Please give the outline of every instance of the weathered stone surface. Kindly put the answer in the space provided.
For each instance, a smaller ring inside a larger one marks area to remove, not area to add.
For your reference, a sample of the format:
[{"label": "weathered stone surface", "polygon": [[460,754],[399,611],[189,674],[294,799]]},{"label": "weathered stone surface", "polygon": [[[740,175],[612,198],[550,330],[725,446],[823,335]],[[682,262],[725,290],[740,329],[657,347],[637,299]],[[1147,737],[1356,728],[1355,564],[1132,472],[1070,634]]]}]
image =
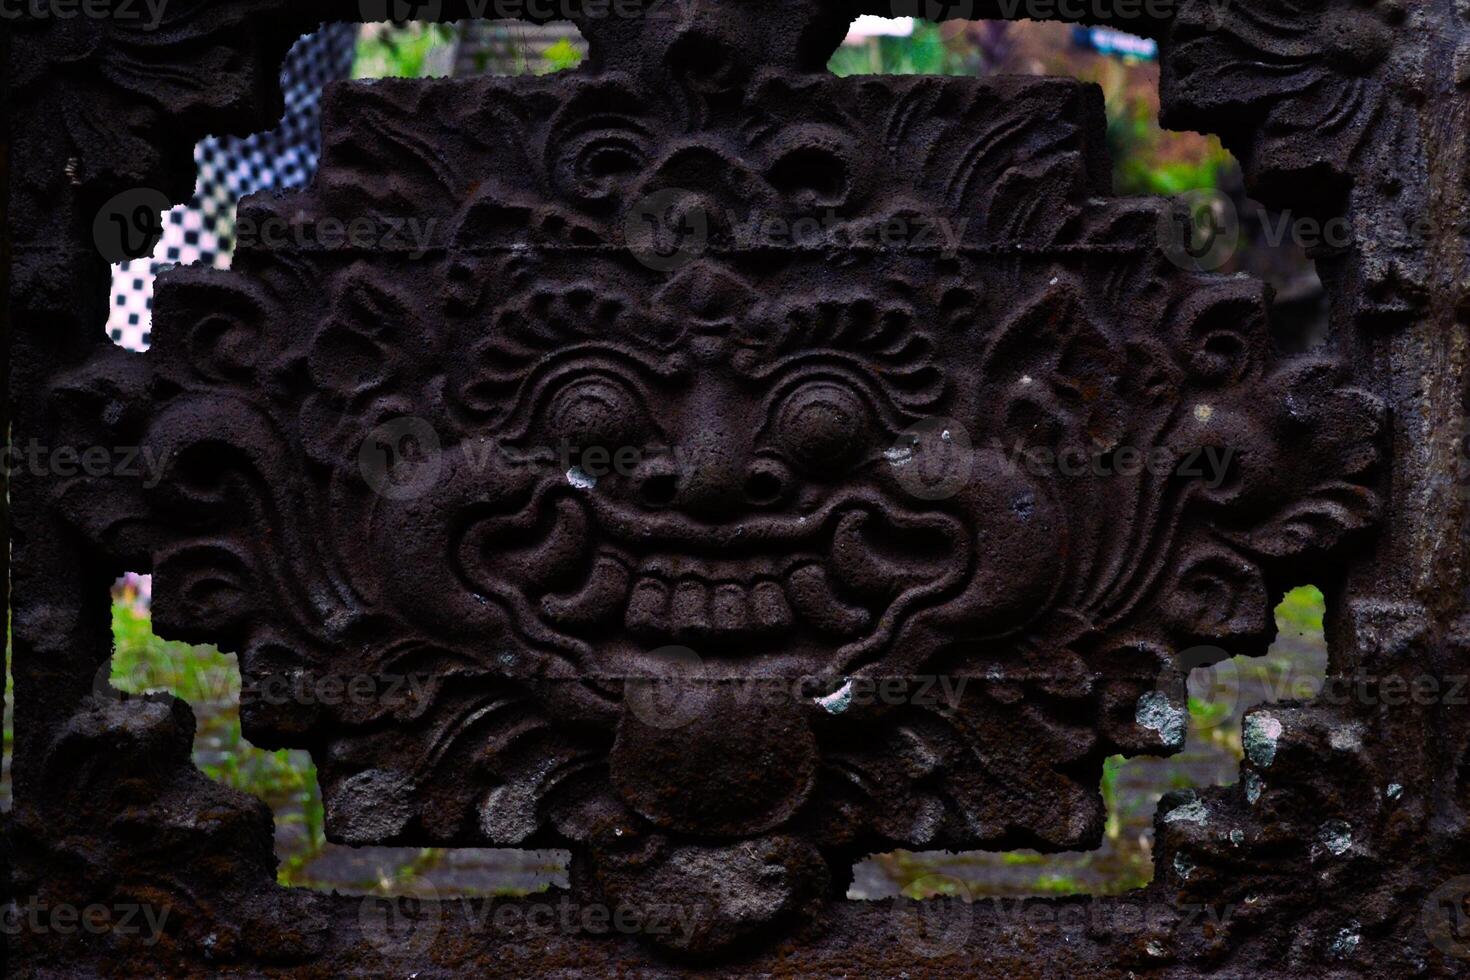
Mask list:
[{"label": "weathered stone surface", "polygon": [[[152,351],[133,356],[105,344],[96,314],[107,266],[86,253],[92,210],[131,183],[184,195],[191,142],[271,103],[267,84],[302,15],[274,4],[182,5],[162,33],[144,39],[114,24],[23,23],[5,52],[20,116],[13,124],[15,436],[61,445],[139,446],[166,464],[161,477],[22,475],[15,480],[16,894],[43,889],[50,903],[134,900],[180,911],[155,951],[120,936],[80,952],[39,933],[8,937],[25,969],[255,972],[560,966],[950,972],[1321,969],[1450,973],[1458,948],[1421,908],[1463,874],[1470,736],[1449,697],[1387,709],[1381,699],[1275,706],[1247,717],[1242,783],[1166,799],[1157,818],[1159,875],[1148,890],[1099,903],[1107,922],[999,937],[986,907],[842,904],[853,860],[892,847],[1078,849],[1100,840],[1102,759],[1178,750],[1196,652],[1262,653],[1281,591],[1309,579],[1329,592],[1334,680],[1463,674],[1463,512],[1435,426],[1463,420],[1467,173],[1466,15],[1451,3],[1199,7],[1146,27],[1164,44],[1166,118],[1225,137],[1273,204],[1371,218],[1361,242],[1322,263],[1334,300],[1334,339],[1304,354],[1278,341],[1262,284],[1192,272],[1172,243],[1165,204],[1109,198],[1101,100],[1094,88],[1059,79],[828,78],[822,67],[855,8],[768,2],[673,5],[658,18],[582,18],[593,56],[582,71],[545,78],[400,81],[338,86],[327,98],[322,173],[305,193],[247,201],[240,216],[261,231],[226,274],[182,268],[160,280]],[[362,903],[276,888],[263,806],[209,783],[187,761],[193,718],[179,701],[117,698],[95,680],[107,657],[105,582],[124,567],[154,570],[157,631],[239,654],[246,734],[260,746],[310,748],[320,769],[329,835],[346,843],[571,847],[572,892],[497,906],[521,924],[554,906],[624,910],[643,923],[638,940],[562,926],[550,937],[456,920],[474,907],[431,902],[381,921]],[[1421,243],[1378,232],[1390,215],[1438,218]],[[1177,917],[1206,905],[1238,911],[1206,927]],[[1176,918],[1129,929],[1118,917],[1162,909]],[[1083,903],[1035,903],[1044,917],[1084,910]]]}]

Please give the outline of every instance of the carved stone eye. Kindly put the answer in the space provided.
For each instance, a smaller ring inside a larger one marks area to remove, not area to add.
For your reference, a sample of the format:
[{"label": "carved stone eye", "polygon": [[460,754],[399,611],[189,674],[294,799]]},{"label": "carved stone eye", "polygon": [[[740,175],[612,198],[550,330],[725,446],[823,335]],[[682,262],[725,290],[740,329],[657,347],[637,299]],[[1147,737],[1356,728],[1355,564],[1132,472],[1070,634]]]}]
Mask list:
[{"label": "carved stone eye", "polygon": [[589,189],[589,196],[601,196],[598,192],[603,192],[637,172],[645,163],[642,148],[632,141],[623,139],[607,138],[586,144],[576,161],[576,175],[582,187]]},{"label": "carved stone eye", "polygon": [[548,422],[553,436],[565,440],[574,450],[601,446],[611,452],[635,443],[639,428],[637,420],[642,417],[641,402],[623,382],[604,376],[597,376],[571,382],[559,391],[551,401],[548,413]]},{"label": "carved stone eye", "polygon": [[808,197],[811,204],[837,204],[843,199],[847,187],[848,177],[845,161],[828,148],[820,146],[803,146],[794,149],[781,157],[771,169],[768,178],[773,185],[785,193]]},{"label": "carved stone eye", "polygon": [[646,142],[638,126],[627,119],[616,116],[608,116],[585,121],[577,132],[568,134],[557,149],[554,170],[558,183],[574,196],[589,202],[603,202],[620,194],[635,176],[649,166],[649,156]]},{"label": "carved stone eye", "polygon": [[795,464],[812,470],[852,463],[871,441],[873,426],[872,411],[855,392],[836,382],[820,381],[803,384],[783,400],[776,418],[776,436]]},{"label": "carved stone eye", "polygon": [[846,205],[862,175],[853,171],[853,162],[861,159],[862,155],[847,134],[833,126],[821,124],[801,124],[790,128],[779,136],[773,145],[766,177],[771,186],[800,208],[828,207],[839,208]]}]

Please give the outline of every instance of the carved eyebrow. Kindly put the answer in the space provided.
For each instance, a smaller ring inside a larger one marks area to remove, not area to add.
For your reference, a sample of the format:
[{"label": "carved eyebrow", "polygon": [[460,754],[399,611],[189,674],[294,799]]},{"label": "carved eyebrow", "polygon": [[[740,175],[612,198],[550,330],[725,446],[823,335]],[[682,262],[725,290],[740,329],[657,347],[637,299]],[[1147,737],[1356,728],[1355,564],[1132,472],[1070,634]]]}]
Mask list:
[{"label": "carved eyebrow", "polygon": [[652,353],[664,352],[676,346],[683,332],[671,319],[655,316],[639,301],[601,286],[581,282],[556,285],[517,297],[497,310],[490,333],[481,346],[500,354],[504,359],[526,361],[576,345],[597,344]]},{"label": "carved eyebrow", "polygon": [[799,304],[790,304],[772,311],[763,316],[758,311],[751,320],[768,324],[768,340],[778,352],[800,348],[825,347],[882,356],[898,349],[909,335],[917,314],[911,306],[902,302],[888,302],[866,295],[861,294],[848,297],[826,298]]},{"label": "carved eyebrow", "polygon": [[860,366],[865,374],[879,380],[897,404],[910,411],[919,411],[940,401],[948,385],[943,372],[935,362],[933,341],[928,334],[912,326],[917,314],[907,304],[891,303],[886,306],[867,296],[850,299],[821,300],[811,305],[785,308],[773,322],[755,317],[742,337],[742,345],[749,351],[747,371],[752,377],[766,377],[789,368],[795,362],[825,355]]}]

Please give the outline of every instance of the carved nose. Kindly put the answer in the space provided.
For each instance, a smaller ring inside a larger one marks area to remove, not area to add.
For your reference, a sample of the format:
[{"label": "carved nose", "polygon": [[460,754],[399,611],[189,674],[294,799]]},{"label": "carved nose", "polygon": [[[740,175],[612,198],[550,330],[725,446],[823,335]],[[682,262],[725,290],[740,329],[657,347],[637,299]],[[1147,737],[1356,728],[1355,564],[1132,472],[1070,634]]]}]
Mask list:
[{"label": "carved nose", "polygon": [[774,506],[788,497],[792,481],[788,469],[776,460],[760,459],[745,464],[712,446],[705,450],[685,451],[679,460],[663,457],[644,461],[634,475],[639,503],[650,509],[676,509],[703,519],[735,518],[756,509]]},{"label": "carved nose", "polygon": [[642,485],[644,501],[655,506],[670,507],[699,518],[713,520],[736,516],[744,507],[742,467],[731,445],[732,441],[722,433],[708,431],[675,448],[672,459],[666,459],[664,466],[656,467]]},{"label": "carved nose", "polygon": [[787,499],[793,483],[790,472],[784,465],[774,460],[760,459],[751,463],[746,472],[744,484],[745,498],[748,504],[755,507],[767,507],[782,503]]}]

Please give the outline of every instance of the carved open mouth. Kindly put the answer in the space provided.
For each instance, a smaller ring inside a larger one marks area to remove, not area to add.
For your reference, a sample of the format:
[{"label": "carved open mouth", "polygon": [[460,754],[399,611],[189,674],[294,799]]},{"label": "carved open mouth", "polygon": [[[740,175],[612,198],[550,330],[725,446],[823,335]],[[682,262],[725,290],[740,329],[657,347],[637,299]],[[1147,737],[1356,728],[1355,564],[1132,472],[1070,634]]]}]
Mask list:
[{"label": "carved open mouth", "polygon": [[529,611],[551,632],[600,648],[649,650],[668,645],[685,645],[700,655],[743,660],[765,656],[806,661],[815,655],[826,668],[869,659],[888,645],[903,618],[957,590],[971,561],[965,530],[957,519],[939,513],[907,514],[867,494],[854,494],[807,515],[769,516],[717,525],[697,524],[678,516],[635,513],[591,495],[548,494],[518,515],[474,523],[461,541],[461,566],[477,587],[488,587],[492,578],[515,586]]},{"label": "carved open mouth", "polygon": [[598,556],[597,571],[581,590],[568,595],[547,595],[541,604],[548,621],[567,628],[606,623],[620,618],[629,634],[651,642],[663,639],[695,646],[766,640],[791,632],[801,621],[835,637],[856,636],[873,623],[870,611],[839,596],[822,562],[811,556],[777,559],[756,557],[743,562],[718,560],[696,555],[665,555],[636,559],[609,549]]}]

